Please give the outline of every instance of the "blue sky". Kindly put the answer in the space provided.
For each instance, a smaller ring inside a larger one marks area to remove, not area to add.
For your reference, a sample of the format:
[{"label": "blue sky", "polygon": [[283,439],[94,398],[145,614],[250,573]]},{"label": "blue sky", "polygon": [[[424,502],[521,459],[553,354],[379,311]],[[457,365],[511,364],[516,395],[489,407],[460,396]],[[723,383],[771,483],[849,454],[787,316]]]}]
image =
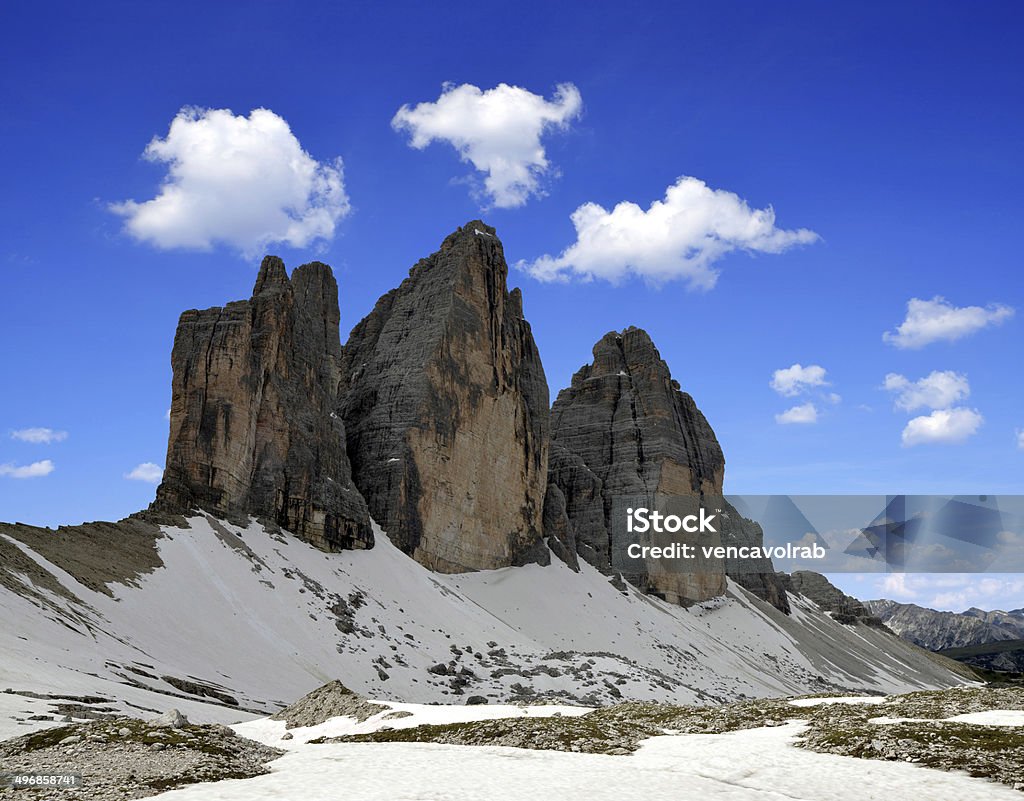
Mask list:
[{"label": "blue sky", "polygon": [[[675,224],[701,210],[749,223],[745,213],[773,207],[775,225],[763,239],[712,230],[713,248],[671,235],[630,270],[587,241],[567,258],[569,281],[546,281],[514,269],[555,396],[604,332],[634,324],[648,329],[676,376],[708,416],[727,454],[727,491],[738,493],[1021,493],[1024,468],[1021,351],[1024,310],[1019,239],[1021,217],[1024,11],[1014,3],[710,4],[465,4],[275,4],[101,3],[19,5],[7,9],[1,34],[0,263],[6,294],[0,336],[5,378],[0,401],[0,519],[45,524],[116,518],[147,505],[155,485],[125,478],[138,464],[164,462],[170,386],[169,355],[178,313],[249,296],[262,250],[280,254],[291,267],[317,257],[333,266],[340,284],[343,335],[455,227],[478,216],[497,228],[510,262],[558,257],[578,239],[570,214],[594,203],[646,243],[645,215],[683,175],[705,182],[706,195],[682,202]],[[254,249],[242,245],[252,226],[204,251],[173,246],[187,237],[114,212],[111,204],[154,199],[170,166],[142,156],[184,107],[231,110],[244,123],[254,108],[272,111],[328,183],[343,160],[342,196],[321,200],[331,221],[310,216],[300,234]],[[442,85],[492,90],[518,86],[547,120],[537,137],[548,169],[530,172],[537,186],[511,184],[512,208],[507,175],[491,170],[498,191],[486,192],[487,164],[524,143],[483,134],[463,147],[486,171],[460,159],[455,147],[472,123],[473,97],[443,120]],[[904,340],[882,341],[906,320],[911,299],[926,302]],[[714,287],[694,287],[694,255],[718,275]],[[396,112],[431,103],[396,129]],[[638,204],[634,216],[610,214],[622,202]],[[662,267],[678,280],[649,280]],[[413,148],[416,131],[436,141]],[[13,434],[39,427],[59,434]]]}]

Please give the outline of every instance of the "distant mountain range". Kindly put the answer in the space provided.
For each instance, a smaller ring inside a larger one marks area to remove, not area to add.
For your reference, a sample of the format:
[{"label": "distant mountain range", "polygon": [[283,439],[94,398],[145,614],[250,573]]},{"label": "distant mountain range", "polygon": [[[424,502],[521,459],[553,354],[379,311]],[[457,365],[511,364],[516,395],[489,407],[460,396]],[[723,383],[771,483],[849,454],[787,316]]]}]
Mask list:
[{"label": "distant mountain range", "polygon": [[1024,609],[987,611],[976,608],[969,609],[962,613],[939,611],[912,604],[886,600],[865,601],[864,607],[899,636],[921,647],[936,651],[954,648],[964,648],[1020,639],[1024,639]]}]

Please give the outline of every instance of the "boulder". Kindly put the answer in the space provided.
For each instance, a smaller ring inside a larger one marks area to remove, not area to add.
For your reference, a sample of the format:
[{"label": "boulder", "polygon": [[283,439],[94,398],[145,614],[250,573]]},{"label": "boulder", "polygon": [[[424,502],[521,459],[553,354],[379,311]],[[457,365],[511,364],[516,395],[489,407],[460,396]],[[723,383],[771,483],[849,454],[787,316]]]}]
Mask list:
[{"label": "boulder", "polygon": [[188,720],[178,709],[171,709],[148,721],[149,726],[155,728],[181,728],[189,724]]}]

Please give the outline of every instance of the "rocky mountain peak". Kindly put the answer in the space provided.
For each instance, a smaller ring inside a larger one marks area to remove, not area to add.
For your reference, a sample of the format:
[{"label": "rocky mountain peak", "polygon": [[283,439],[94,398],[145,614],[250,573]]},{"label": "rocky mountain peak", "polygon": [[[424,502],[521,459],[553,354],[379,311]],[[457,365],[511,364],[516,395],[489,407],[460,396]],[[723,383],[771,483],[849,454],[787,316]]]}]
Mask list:
[{"label": "rocky mountain peak", "polygon": [[917,645],[932,650],[970,647],[1006,641],[1024,639],[1024,621],[1009,614],[997,611],[988,612],[975,608],[970,609],[963,613],[940,611],[911,604],[882,599],[864,602],[864,606],[871,614],[878,617],[899,636]]},{"label": "rocky mountain peak", "polygon": [[[745,520],[722,500],[725,460],[716,435],[690,395],[682,391],[646,330],[631,327],[606,333],[593,347],[593,361],[574,374],[570,386],[559,393],[552,409],[552,438],[546,518],[549,541],[558,544],[556,551],[574,552],[603,571],[613,570],[612,555],[626,544],[616,542],[612,516],[615,499],[663,496],[693,496],[712,498],[729,512],[723,519],[721,535],[724,544],[760,544],[761,532],[755,523]],[[733,570],[730,564],[703,565],[698,573],[668,573],[656,565],[626,579],[645,589],[682,604],[722,595],[727,574],[778,608],[788,610],[785,593],[767,559],[762,565]]]},{"label": "rocky mountain peak", "polygon": [[508,267],[495,229],[475,219],[446,237],[437,251],[416,263],[402,285],[381,297],[372,312],[353,329],[342,355],[343,389],[339,412],[344,419],[355,479],[375,518],[399,547],[430,568],[446,572],[500,567],[549,559],[542,537],[542,515],[548,460],[548,392],[541,361],[528,323],[523,319],[521,295],[507,290]]},{"label": "rocky mountain peak", "polygon": [[289,280],[283,260],[276,256],[268,255],[262,261],[253,291],[253,297],[261,294],[265,291],[270,291],[274,289],[282,289],[288,286]]},{"label": "rocky mountain peak", "polygon": [[169,441],[165,472],[153,506],[159,510],[185,513],[197,508],[229,517],[258,516],[276,523],[323,549],[369,547],[373,541],[366,504],[352,483],[343,423],[335,411],[340,355],[338,289],[330,268],[317,262],[297,268],[290,280],[281,259],[270,255],[263,260],[251,299],[201,311],[189,310],[180,317],[171,358],[173,370]]},{"label": "rocky mountain peak", "polygon": [[600,479],[607,493],[632,494],[669,493],[688,494],[694,493],[721,494],[725,460],[713,431],[689,395],[680,391],[648,333],[633,326],[620,332],[608,332],[594,345],[592,363],[584,366],[574,375],[570,387],[561,391],[552,408],[552,439],[579,457]]}]

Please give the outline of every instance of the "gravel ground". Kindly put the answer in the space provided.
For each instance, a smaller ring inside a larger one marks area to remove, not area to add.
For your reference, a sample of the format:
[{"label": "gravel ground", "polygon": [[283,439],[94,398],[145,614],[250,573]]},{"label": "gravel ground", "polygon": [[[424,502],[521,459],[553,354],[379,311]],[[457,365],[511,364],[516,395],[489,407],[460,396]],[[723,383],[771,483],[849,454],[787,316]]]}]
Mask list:
[{"label": "gravel ground", "polygon": [[[818,752],[870,759],[912,762],[943,770],[959,770],[1024,790],[1024,730],[1018,727],[976,725],[941,721],[956,715],[994,710],[1024,710],[1024,689],[973,688],[892,696],[881,703],[825,704],[799,708],[785,700],[769,699],[712,707],[689,707],[644,703],[629,703],[601,709],[581,717],[493,720],[462,724],[432,725],[331,739],[338,742],[433,742],[450,744],[503,746],[618,755],[632,754],[643,740],[656,735],[684,733],[707,734],[781,725],[791,720],[803,720],[810,724],[797,745]],[[922,720],[882,725],[870,722],[873,718],[918,718]]]},{"label": "gravel ground", "polygon": [[118,801],[148,797],[169,789],[203,781],[256,776],[267,772],[266,764],[284,752],[238,736],[229,727],[218,725],[194,725],[183,722],[161,726],[131,718],[116,718],[47,729],[0,743],[0,773],[77,773],[83,776],[82,787],[61,789],[0,789],[0,799],[17,799],[21,801]]}]

